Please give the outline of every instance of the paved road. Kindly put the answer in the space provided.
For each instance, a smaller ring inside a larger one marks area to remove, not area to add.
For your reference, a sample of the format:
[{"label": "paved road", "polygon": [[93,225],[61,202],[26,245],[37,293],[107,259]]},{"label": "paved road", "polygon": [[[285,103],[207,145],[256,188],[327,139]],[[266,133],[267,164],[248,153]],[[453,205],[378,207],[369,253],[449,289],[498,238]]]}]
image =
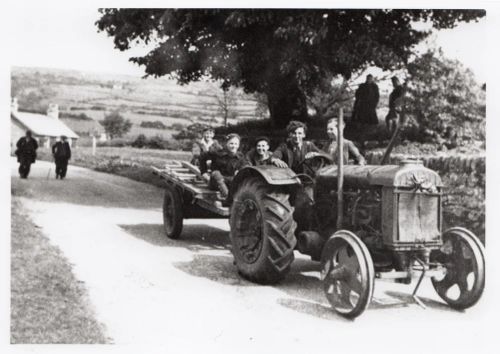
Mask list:
[{"label": "paved road", "polygon": [[17,177],[17,165],[12,158],[12,194],[20,197],[36,223],[55,245],[59,247],[74,266],[76,277],[85,283],[99,320],[106,325],[108,335],[117,343],[161,345],[173,348],[212,348],[233,347],[237,352],[249,345],[276,350],[280,353],[287,349],[307,348],[311,350],[349,348],[356,352],[360,345],[375,353],[378,348],[403,349],[407,352],[420,351],[422,345],[433,349],[459,346],[463,349],[473,348],[484,340],[487,332],[484,328],[487,312],[483,302],[464,313],[452,311],[441,302],[427,281],[421,291],[428,308],[424,310],[410,301],[411,287],[399,284],[377,282],[372,306],[356,321],[345,320],[331,311],[324,296],[316,264],[299,254],[290,274],[284,282],[275,286],[259,286],[243,280],[237,275],[229,248],[227,220],[187,220],[182,238],[176,242],[163,236],[161,211],[162,191],[158,188],[119,177],[70,166],[67,180],[54,180],[54,165],[39,161],[34,165],[29,179],[23,181]]}]

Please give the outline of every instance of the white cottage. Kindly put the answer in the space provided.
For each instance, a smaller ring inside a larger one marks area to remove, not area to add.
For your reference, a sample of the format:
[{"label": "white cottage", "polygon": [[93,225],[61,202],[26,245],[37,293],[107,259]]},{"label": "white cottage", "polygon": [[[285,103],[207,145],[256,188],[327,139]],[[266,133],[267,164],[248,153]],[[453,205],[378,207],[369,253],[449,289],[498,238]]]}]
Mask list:
[{"label": "white cottage", "polygon": [[68,137],[68,141],[72,147],[78,138],[78,135],[71,130],[66,124],[59,120],[59,112],[57,104],[50,104],[46,115],[38,113],[23,112],[18,110],[17,98],[13,98],[11,105],[11,142],[14,147],[19,138],[26,135],[25,134],[28,129],[32,132],[32,136],[37,140],[40,146],[50,147],[62,134]]}]

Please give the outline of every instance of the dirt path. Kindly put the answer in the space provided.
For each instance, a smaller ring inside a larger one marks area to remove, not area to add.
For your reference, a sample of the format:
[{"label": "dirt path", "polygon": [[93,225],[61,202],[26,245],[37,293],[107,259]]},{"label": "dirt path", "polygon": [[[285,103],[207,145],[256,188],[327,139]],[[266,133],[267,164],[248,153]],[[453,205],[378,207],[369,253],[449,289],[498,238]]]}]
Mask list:
[{"label": "dirt path", "polygon": [[[55,245],[59,247],[73,264],[76,277],[85,283],[100,321],[106,325],[108,333],[115,343],[158,344],[173,348],[202,348],[224,346],[239,348],[244,343],[270,348],[283,352],[284,348],[354,348],[361,344],[367,345],[374,351],[376,345],[390,341],[393,348],[401,348],[408,352],[422,348],[411,343],[422,339],[422,331],[427,332],[425,343],[438,348],[450,340],[461,341],[460,333],[472,334],[479,343],[484,335],[485,308],[482,303],[464,313],[453,311],[441,303],[427,281],[422,290],[428,307],[425,311],[409,301],[410,287],[377,281],[374,299],[369,310],[355,322],[345,320],[330,311],[324,296],[316,264],[301,256],[294,264],[291,273],[283,283],[276,286],[259,286],[241,279],[236,272],[228,246],[228,225],[226,220],[187,220],[182,238],[176,242],[163,236],[161,208],[162,191],[155,187],[119,177],[70,166],[67,180],[54,180],[53,164],[38,161],[35,165],[28,180],[20,180],[17,176],[17,164],[12,160],[12,193],[21,197],[36,223]],[[368,335],[371,341],[360,344],[363,335]]]}]

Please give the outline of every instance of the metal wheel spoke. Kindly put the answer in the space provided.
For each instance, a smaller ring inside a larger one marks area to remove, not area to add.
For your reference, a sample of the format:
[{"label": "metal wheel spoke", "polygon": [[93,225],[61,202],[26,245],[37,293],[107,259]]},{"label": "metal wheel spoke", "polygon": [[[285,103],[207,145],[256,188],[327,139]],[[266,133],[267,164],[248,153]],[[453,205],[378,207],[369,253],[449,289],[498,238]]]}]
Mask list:
[{"label": "metal wheel spoke", "polygon": [[467,275],[469,274],[462,274],[458,277],[457,282],[457,284],[460,290],[461,294],[461,296],[468,293],[469,291],[468,287]]},{"label": "metal wheel spoke", "polygon": [[349,308],[352,308],[353,306],[350,295],[351,291],[351,287],[344,281],[340,281],[339,283],[341,284],[340,289],[341,289],[340,298],[341,304]]},{"label": "metal wheel spoke", "polygon": [[361,281],[358,279],[356,275],[355,275],[348,278],[347,283],[352,291],[359,295],[362,293],[363,289]]},{"label": "metal wheel spoke", "polygon": [[445,296],[446,292],[455,284],[458,282],[449,274],[447,274],[441,281],[437,282],[434,284],[436,288],[437,292],[443,296]]},{"label": "metal wheel spoke", "polygon": [[452,244],[453,250],[452,255],[458,260],[462,260],[466,259],[463,248],[465,246],[461,240],[457,238],[458,239],[453,239]]}]

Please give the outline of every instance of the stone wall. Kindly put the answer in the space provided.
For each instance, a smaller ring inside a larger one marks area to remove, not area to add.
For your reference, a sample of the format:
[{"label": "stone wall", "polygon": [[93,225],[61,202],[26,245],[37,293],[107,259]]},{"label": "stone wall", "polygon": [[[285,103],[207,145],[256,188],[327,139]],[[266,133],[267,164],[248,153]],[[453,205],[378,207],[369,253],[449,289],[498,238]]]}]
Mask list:
[{"label": "stone wall", "polygon": [[[426,156],[418,157],[422,159],[425,166],[437,172],[442,176],[449,172],[457,172],[465,174],[479,173],[484,175],[486,167],[486,160],[485,155],[467,155],[463,154],[451,155],[445,153],[441,153],[431,156]],[[368,164],[379,164],[383,155],[383,151],[371,151],[366,153],[366,159]],[[400,161],[412,156],[402,154],[392,154],[388,164],[398,164]]]}]

